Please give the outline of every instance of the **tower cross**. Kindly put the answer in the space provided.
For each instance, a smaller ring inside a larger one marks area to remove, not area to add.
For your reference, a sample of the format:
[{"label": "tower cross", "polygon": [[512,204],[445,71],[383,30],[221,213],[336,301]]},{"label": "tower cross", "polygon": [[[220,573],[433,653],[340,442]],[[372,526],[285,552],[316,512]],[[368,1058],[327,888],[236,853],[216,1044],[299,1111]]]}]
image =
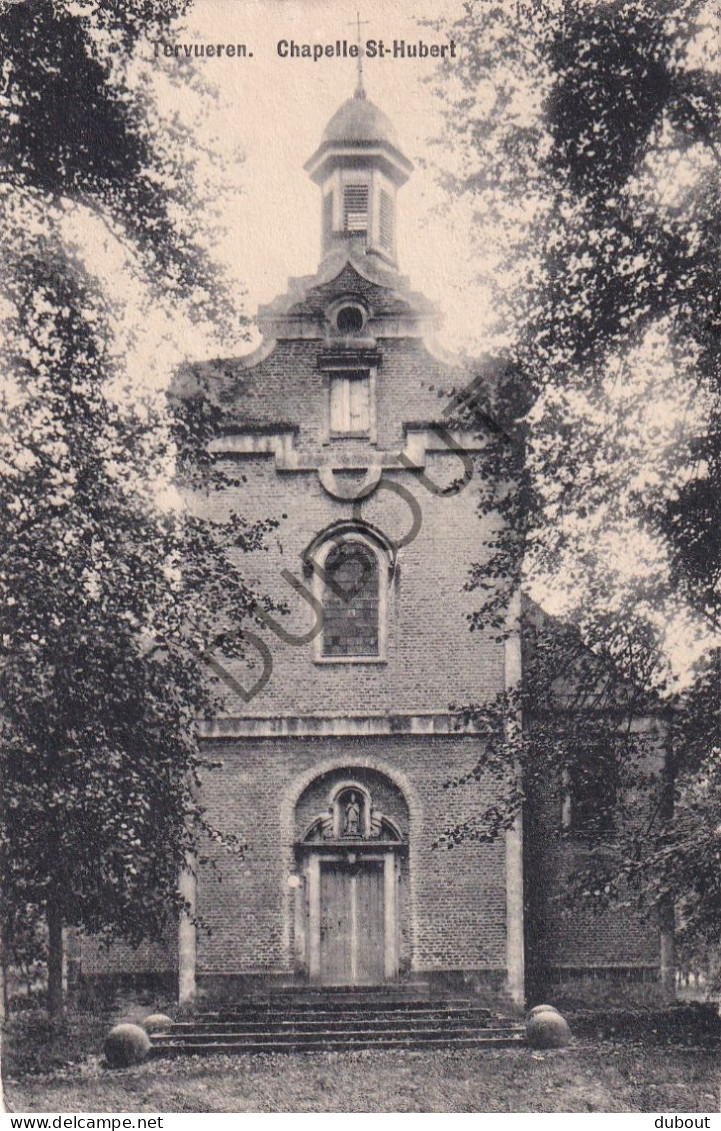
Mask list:
[{"label": "tower cross", "polygon": [[369,24],[371,21],[361,21],[359,11],[357,11],[355,24],[357,31],[357,44],[358,48],[357,65],[357,72],[358,76],[355,96],[361,98],[365,98],[365,92],[363,84],[363,51],[361,39],[361,26]]}]

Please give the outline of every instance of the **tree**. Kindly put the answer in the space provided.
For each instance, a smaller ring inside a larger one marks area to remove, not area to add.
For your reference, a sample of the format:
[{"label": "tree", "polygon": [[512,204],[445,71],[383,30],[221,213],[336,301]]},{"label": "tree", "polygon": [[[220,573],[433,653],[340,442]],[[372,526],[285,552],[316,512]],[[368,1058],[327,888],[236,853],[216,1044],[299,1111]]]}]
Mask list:
[{"label": "tree", "polygon": [[[77,6],[62,0],[32,0],[28,3],[5,6],[0,22],[3,61],[0,130],[1,173],[5,200],[16,197],[36,206],[39,215],[58,224],[70,210],[90,212],[126,247],[139,284],[156,284],[155,298],[169,295],[184,302],[186,309],[220,327],[236,313],[207,247],[209,213],[199,205],[195,175],[201,158],[213,155],[176,115],[161,117],[146,75],[133,76],[131,67],[151,36],[159,36],[190,7],[190,0],[165,0],[153,5],[137,0],[122,5],[83,0]],[[189,90],[200,82],[185,63],[182,71]]]},{"label": "tree", "polygon": [[256,547],[270,524],[247,525],[237,514],[217,525],[158,502],[159,489],[170,481],[176,453],[199,438],[198,426],[168,416],[157,397],[126,396],[120,310],[68,234],[67,218],[81,222],[91,213],[124,245],[135,282],[194,317],[220,318],[231,309],[211,257],[199,242],[190,207],[194,190],[181,156],[158,130],[149,96],[128,82],[125,62],[140,37],[167,24],[185,5],[74,5],[39,1],[7,8],[0,17],[4,50],[3,95],[0,110],[3,156],[0,204],[3,213],[4,423],[0,436],[0,508],[7,537],[2,555],[2,796],[4,823],[0,844],[4,902],[27,923],[42,917],[48,926],[49,1010],[62,1009],[63,930],[67,925],[134,943],[158,935],[179,910],[178,875],[201,832],[212,836],[196,793],[202,766],[195,731],[196,718],[216,711],[218,687],[207,679],[202,656],[225,629],[225,652],[242,651],[237,629],[259,601],[228,562],[228,550]]},{"label": "tree", "polygon": [[[717,859],[720,810],[715,768],[720,741],[717,712],[709,710],[710,689],[719,674],[713,656],[686,693],[673,679],[669,626],[684,629],[688,641],[711,644],[719,626],[718,513],[721,301],[718,257],[721,133],[717,12],[697,0],[659,0],[652,5],[623,0],[588,5],[576,0],[512,3],[468,5],[451,32],[468,46],[454,75],[438,83],[454,160],[444,178],[451,196],[472,201],[482,241],[496,240],[499,265],[498,323],[509,344],[499,375],[482,407],[498,424],[481,463],[479,479],[487,486],[481,508],[499,510],[506,519],[489,566],[475,569],[470,583],[485,595],[474,624],[501,624],[509,593],[497,579],[565,592],[564,614],[579,627],[584,647],[609,660],[623,679],[665,708],[674,783],[661,774],[647,776],[629,742],[620,743],[619,756],[657,803],[648,805],[649,821],[629,834],[600,882],[582,877],[584,891],[606,895],[634,879],[640,895],[656,906],[681,897],[683,922],[708,931],[718,903]],[[566,671],[567,655],[538,655],[531,677],[546,687]],[[685,831],[701,819],[709,834],[701,858]],[[597,690],[595,675],[578,686],[582,701]],[[613,711],[614,699],[605,694],[590,701]],[[586,708],[576,714],[578,728],[589,727]],[[570,745],[582,753],[584,736],[577,732]],[[480,406],[466,404],[467,423]],[[520,754],[505,744],[505,761]],[[534,759],[520,757],[528,774]]]}]

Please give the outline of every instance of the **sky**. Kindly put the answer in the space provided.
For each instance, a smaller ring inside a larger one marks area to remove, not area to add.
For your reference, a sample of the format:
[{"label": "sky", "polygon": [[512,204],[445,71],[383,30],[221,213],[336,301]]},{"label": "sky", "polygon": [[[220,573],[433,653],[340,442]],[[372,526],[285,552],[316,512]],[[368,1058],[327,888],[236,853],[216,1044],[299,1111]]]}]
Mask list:
[{"label": "sky", "polygon": [[[276,50],[279,40],[326,44],[345,39],[356,43],[357,4],[325,0],[196,0],[183,29],[171,43],[244,43],[253,58],[207,58],[196,61],[199,72],[217,88],[217,100],[200,98],[176,80],[184,71],[174,60],[154,55],[165,47],[147,45],[160,103],[167,112],[174,108],[185,118],[202,115],[201,133],[227,160],[226,176],[241,193],[227,192],[218,203],[228,234],[218,249],[241,289],[245,287],[247,313],[285,291],[288,277],[315,273],[320,256],[320,193],[302,167],[318,145],[326,122],[356,87],[356,63],[352,58],[283,59]],[[445,348],[482,346],[489,326],[488,301],[492,265],[488,265],[487,280],[472,284],[484,264],[471,264],[466,231],[437,210],[444,200],[428,162],[435,155],[429,141],[443,131],[438,105],[428,82],[437,68],[436,59],[364,59],[366,94],[392,119],[405,152],[415,165],[413,176],[398,196],[398,248],[401,271],[410,276],[412,285],[438,304],[446,321],[441,335]],[[446,42],[444,37],[421,21],[460,14],[460,4],[443,0],[382,4],[375,0],[366,0],[360,13],[362,39]],[[237,149],[245,154],[242,164],[233,159]]]}]

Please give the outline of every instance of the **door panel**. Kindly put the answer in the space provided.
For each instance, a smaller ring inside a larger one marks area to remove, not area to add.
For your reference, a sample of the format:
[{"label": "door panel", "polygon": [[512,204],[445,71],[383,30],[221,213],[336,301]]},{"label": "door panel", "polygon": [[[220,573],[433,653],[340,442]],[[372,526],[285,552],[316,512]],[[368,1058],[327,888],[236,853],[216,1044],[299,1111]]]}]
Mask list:
[{"label": "door panel", "polygon": [[350,980],[352,935],[350,911],[350,887],[348,869],[343,865],[333,862],[321,865],[320,949],[321,961],[321,981],[331,984],[343,983]]},{"label": "door panel", "polygon": [[362,861],[352,865],[344,861],[321,862],[320,891],[320,979],[326,984],[372,984],[384,981],[384,874],[382,861]]},{"label": "door panel", "polygon": [[385,916],[384,897],[384,877],[382,861],[369,861],[358,873],[356,879],[356,898],[358,931],[357,942],[356,981],[360,983],[375,983],[384,981],[384,920]]}]

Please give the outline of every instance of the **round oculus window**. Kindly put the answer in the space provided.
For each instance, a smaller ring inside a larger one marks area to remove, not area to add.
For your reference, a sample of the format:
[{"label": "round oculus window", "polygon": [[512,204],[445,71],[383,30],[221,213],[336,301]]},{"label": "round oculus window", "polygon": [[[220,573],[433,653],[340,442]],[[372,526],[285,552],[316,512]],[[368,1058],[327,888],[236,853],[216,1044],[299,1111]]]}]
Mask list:
[{"label": "round oculus window", "polygon": [[337,313],[335,320],[338,331],[342,333],[356,333],[363,329],[365,320],[363,310],[357,306],[348,305],[340,308]]}]

